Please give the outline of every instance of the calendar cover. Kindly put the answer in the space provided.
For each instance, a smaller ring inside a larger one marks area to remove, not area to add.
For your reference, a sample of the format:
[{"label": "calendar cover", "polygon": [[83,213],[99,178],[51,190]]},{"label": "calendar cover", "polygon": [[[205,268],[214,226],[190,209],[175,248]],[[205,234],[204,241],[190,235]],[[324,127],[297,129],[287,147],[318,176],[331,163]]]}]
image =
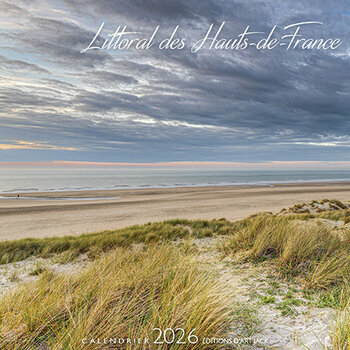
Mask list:
[{"label": "calendar cover", "polygon": [[350,13],[349,1],[294,0],[0,0],[0,350],[144,349],[148,350],[233,349],[350,350]]}]

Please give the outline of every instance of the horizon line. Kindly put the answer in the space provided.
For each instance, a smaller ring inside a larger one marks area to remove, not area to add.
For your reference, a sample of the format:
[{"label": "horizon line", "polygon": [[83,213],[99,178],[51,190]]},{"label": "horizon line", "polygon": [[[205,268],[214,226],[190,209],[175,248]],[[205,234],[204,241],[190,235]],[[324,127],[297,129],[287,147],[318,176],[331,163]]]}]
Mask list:
[{"label": "horizon line", "polygon": [[56,160],[54,161],[47,161],[25,162],[21,161],[17,162],[0,162],[0,166],[80,166],[123,167],[160,167],[164,166],[173,167],[190,167],[197,166],[201,167],[205,166],[210,167],[226,166],[231,167],[276,166],[278,167],[283,166],[337,166],[350,166],[350,161],[271,161],[249,162],[212,161],[181,161],[159,162],[106,162],[84,161],[68,161]]}]

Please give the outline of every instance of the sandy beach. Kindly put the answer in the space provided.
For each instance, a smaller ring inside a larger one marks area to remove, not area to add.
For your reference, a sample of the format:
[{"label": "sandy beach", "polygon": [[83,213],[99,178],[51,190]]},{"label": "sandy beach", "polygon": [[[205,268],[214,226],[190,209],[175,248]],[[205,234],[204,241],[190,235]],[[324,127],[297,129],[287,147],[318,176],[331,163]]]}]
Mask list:
[{"label": "sandy beach", "polygon": [[[153,189],[116,190],[112,191],[88,191],[33,193],[27,193],[23,196],[37,198],[29,199],[16,199],[17,194],[8,194],[6,199],[0,199],[0,240],[18,239],[32,237],[43,237],[73,235],[109,230],[152,221],[159,221],[175,218],[202,219],[211,219],[224,217],[229,220],[238,220],[256,212],[267,211],[275,212],[298,203],[326,198],[345,201],[350,199],[350,183],[315,183],[311,184],[277,185],[273,187],[208,187]],[[76,200],[61,200],[73,197]],[[86,198],[96,198],[90,200]]]}]

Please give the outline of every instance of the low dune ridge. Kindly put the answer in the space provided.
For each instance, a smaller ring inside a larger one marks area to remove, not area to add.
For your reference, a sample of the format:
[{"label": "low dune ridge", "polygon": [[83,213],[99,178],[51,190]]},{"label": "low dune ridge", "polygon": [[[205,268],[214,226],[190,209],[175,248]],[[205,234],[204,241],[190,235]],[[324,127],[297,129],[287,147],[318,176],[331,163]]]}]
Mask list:
[{"label": "low dune ridge", "polygon": [[[4,241],[0,243],[0,315],[0,348],[6,349],[96,348],[97,341],[106,337],[111,341],[122,339],[142,339],[144,349],[152,349],[158,332],[180,329],[186,340],[180,347],[173,345],[166,348],[195,349],[219,349],[226,343],[225,349],[239,349],[273,348],[292,350],[332,348],[336,350],[348,349],[350,344],[350,247],[350,227],[347,222],[350,211],[340,200],[324,200],[322,205],[330,210],[296,213],[282,213],[260,212],[238,221],[230,221],[223,218],[212,220],[175,219],[85,235]],[[110,348],[135,349],[139,346],[132,343],[116,347],[110,342]],[[318,207],[316,201],[301,206]]]},{"label": "low dune ridge", "polygon": [[334,200],[324,199],[320,201],[314,200],[312,202],[306,203],[297,204],[287,209],[282,209],[280,214],[297,213],[318,213],[326,211],[335,211],[339,210],[348,209],[350,208],[350,202],[342,202],[338,200]]}]

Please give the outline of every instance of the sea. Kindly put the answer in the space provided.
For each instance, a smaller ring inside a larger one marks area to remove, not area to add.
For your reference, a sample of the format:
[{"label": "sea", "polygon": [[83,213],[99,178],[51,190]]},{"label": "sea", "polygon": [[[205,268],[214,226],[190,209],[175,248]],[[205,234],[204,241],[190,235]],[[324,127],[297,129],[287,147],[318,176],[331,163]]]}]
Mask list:
[{"label": "sea", "polygon": [[56,167],[51,166],[45,167],[2,167],[0,169],[0,193],[21,193],[32,192],[88,190],[134,189],[143,188],[166,188],[185,187],[218,186],[224,185],[235,186],[272,186],[276,184],[350,181],[350,170],[253,170],[229,169],[170,167],[172,168],[146,167],[72,167],[68,166]]}]

